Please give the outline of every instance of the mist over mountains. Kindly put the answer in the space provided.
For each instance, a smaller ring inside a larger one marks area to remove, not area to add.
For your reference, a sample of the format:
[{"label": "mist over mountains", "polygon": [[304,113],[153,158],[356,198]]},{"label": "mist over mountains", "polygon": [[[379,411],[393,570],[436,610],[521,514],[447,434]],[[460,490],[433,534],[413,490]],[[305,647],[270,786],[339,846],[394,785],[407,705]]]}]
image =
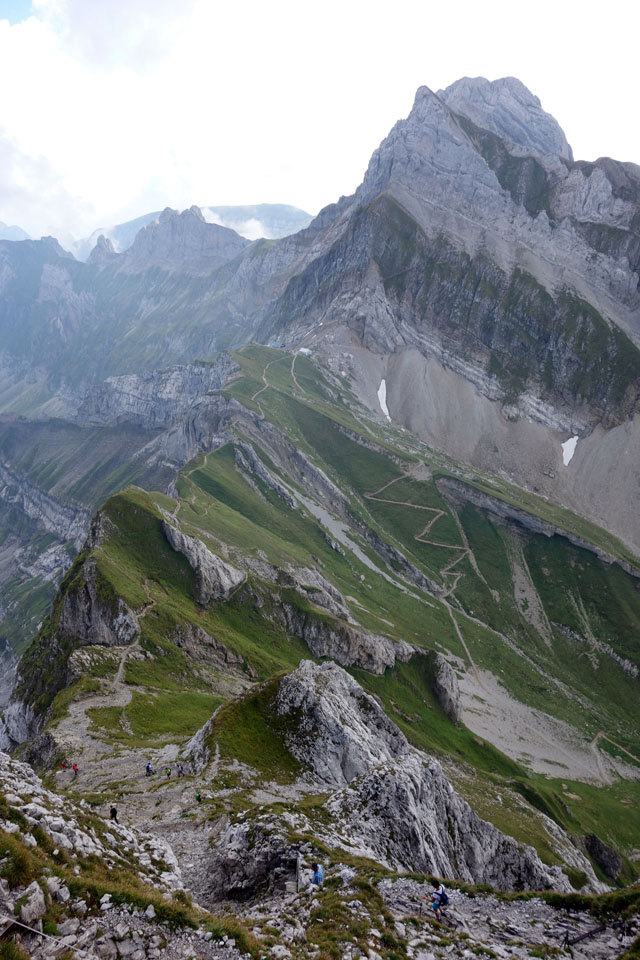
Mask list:
[{"label": "mist over mountains", "polygon": [[[234,230],[242,236],[252,240],[260,238],[279,238],[294,233],[308,225],[312,217],[300,209],[283,204],[259,204],[232,206],[203,206],[201,210],[206,220]],[[89,237],[78,239],[64,234],[57,238],[63,247],[81,261],[86,261],[102,235],[111,242],[116,252],[121,253],[128,249],[141,229],[159,218],[161,211],[155,211],[118,225],[96,229]],[[0,221],[0,239],[14,241],[31,239],[29,235],[18,226],[8,226]]]}]

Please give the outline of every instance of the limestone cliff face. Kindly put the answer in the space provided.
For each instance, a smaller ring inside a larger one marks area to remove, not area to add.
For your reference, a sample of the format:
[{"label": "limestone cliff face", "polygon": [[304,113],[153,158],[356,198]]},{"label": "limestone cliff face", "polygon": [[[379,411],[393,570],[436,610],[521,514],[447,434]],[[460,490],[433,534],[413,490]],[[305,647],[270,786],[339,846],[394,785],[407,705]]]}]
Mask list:
[{"label": "limestone cliff face", "polygon": [[134,423],[152,429],[166,429],[175,423],[201,398],[221,388],[232,374],[240,369],[237,364],[228,354],[223,354],[211,363],[198,362],[140,375],[133,374],[119,377],[111,377],[100,383],[88,387],[77,407],[77,419],[81,424],[114,425],[125,423]]},{"label": "limestone cliff face", "polygon": [[210,551],[202,541],[183,533],[165,519],[162,524],[163,531],[173,549],[184,555],[195,572],[199,602],[206,604],[214,601],[227,600],[245,578],[244,572],[227,563]]},{"label": "limestone cliff face", "polygon": [[68,590],[64,594],[60,612],[58,630],[61,637],[75,640],[82,645],[92,645],[117,646],[131,644],[138,630],[137,619],[134,613],[121,598],[101,595],[100,584],[96,574],[95,564],[88,560],[84,565],[76,587]]},{"label": "limestone cliff face", "polygon": [[[214,838],[207,870],[211,895],[243,899],[278,882],[274,872],[292,874],[303,847],[290,841],[290,830],[314,835],[333,849],[342,848],[401,871],[418,871],[516,890],[539,889],[571,890],[571,884],[561,869],[544,865],[533,848],[518,843],[478,817],[448,782],[439,763],[414,748],[371,696],[337,664],[304,662],[281,682],[273,704],[287,747],[300,762],[305,789],[331,792],[324,806],[328,817],[312,823],[301,810],[283,815],[264,813],[257,820],[223,818]],[[590,890],[606,889],[595,876],[587,858],[563,835],[566,862],[586,873]],[[187,747],[200,771],[209,761],[206,739],[211,729],[210,721]],[[556,839],[559,827],[549,822]]]},{"label": "limestone cliff face", "polygon": [[0,462],[0,500],[5,504],[15,504],[29,518],[63,541],[73,541],[78,549],[85,537],[89,518],[88,511],[79,503],[62,502],[57,498],[47,493],[16,471]]},{"label": "limestone cliff face", "polygon": [[480,126],[490,130],[510,142],[535,152],[556,155],[568,161],[573,161],[573,154],[565,135],[556,120],[542,109],[539,99],[531,93],[521,81],[513,77],[507,77],[491,82],[481,77],[473,78],[463,77],[445,89],[438,91],[438,96],[454,111],[468,117]]},{"label": "limestone cliff face", "polygon": [[[12,698],[4,714],[4,742],[6,748],[34,737],[43,726],[49,709],[57,694],[77,678],[71,660],[72,652],[80,647],[99,645],[105,647],[130,645],[140,631],[137,614],[101,580],[94,561],[78,557],[65,578],[56,597],[53,611],[43,622],[37,634],[18,665]],[[101,519],[100,514],[92,527],[88,543],[96,542],[101,534]]]},{"label": "limestone cliff face", "polygon": [[521,845],[475,815],[467,803],[457,795],[444,775],[439,763],[412,750],[394,764],[383,765],[357,779],[327,802],[327,810],[337,820],[348,837],[350,847],[400,869],[407,869],[444,876],[455,875],[469,881],[491,884],[503,889],[546,889],[571,890],[571,884],[558,868],[550,868],[542,864],[533,848]]},{"label": "limestone cliff face", "polygon": [[[335,663],[316,664],[305,660],[296,671],[282,680],[276,702],[278,714],[295,721],[286,737],[287,748],[311,770],[313,776],[334,791],[326,804],[333,826],[328,828],[332,842],[401,870],[414,870],[493,884],[504,889],[572,889],[569,880],[559,869],[546,867],[532,848],[522,845],[479,818],[453,789],[439,763],[409,745],[403,734],[358,683]],[[588,861],[576,850],[575,861],[587,874],[593,889],[601,888]]]},{"label": "limestone cliff face", "polygon": [[87,263],[99,265],[111,262],[117,255],[116,251],[111,240],[104,235],[100,235],[97,240],[96,244],[89,255]]},{"label": "limestone cliff face", "polygon": [[408,661],[414,652],[410,645],[354,627],[337,619],[322,618],[317,615],[286,603],[282,603],[275,608],[274,615],[287,631],[303,638],[315,656],[331,658],[344,666],[356,666],[381,676],[387,668],[394,666],[396,660]]}]

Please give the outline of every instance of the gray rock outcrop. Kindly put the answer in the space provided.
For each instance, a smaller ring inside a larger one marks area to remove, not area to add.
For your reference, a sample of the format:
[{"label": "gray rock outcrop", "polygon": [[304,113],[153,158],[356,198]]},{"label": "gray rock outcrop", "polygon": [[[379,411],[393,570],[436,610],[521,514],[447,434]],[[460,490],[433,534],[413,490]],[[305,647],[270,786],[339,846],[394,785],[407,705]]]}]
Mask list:
[{"label": "gray rock outcrop", "polygon": [[623,864],[622,859],[616,851],[606,844],[596,834],[587,834],[584,839],[586,851],[589,855],[597,864],[608,879],[615,883],[619,882]]},{"label": "gray rock outcrop", "polygon": [[378,704],[354,679],[335,663],[328,662],[318,666],[311,661],[303,661],[298,669],[281,680],[276,701],[278,715],[295,720],[292,731],[285,735],[285,742],[294,756],[310,766],[316,777],[333,788],[346,786],[351,780],[382,763],[395,760],[408,751],[409,747],[405,736],[386,715]]},{"label": "gray rock outcrop", "polygon": [[98,265],[111,262],[118,255],[111,240],[102,234],[97,238],[96,244],[89,255],[87,262],[94,265]]},{"label": "gray rock outcrop", "polygon": [[296,877],[296,863],[299,852],[299,845],[288,841],[282,825],[266,819],[262,822],[223,823],[220,834],[216,838],[215,850],[207,863],[207,895],[214,900],[228,900],[245,901],[254,896],[272,894],[278,889],[283,892],[287,880]]},{"label": "gray rock outcrop", "polygon": [[234,591],[245,579],[244,572],[227,563],[213,553],[198,539],[184,534],[172,524],[163,519],[162,526],[163,531],[172,548],[185,556],[196,575],[198,601],[204,604],[214,601],[227,600]]},{"label": "gray rock outcrop", "polygon": [[229,377],[240,368],[229,354],[224,353],[212,363],[195,362],[149,373],[110,377],[100,383],[87,388],[77,408],[77,418],[80,423],[106,426],[131,423],[151,429],[165,429],[178,421],[200,398],[220,389]]},{"label": "gray rock outcrop", "polygon": [[99,581],[93,561],[88,561],[84,564],[82,580],[77,589],[65,591],[59,619],[59,631],[62,636],[79,639],[83,645],[93,645],[118,646],[130,644],[138,631],[137,617],[121,597],[113,597],[102,595]]},{"label": "gray rock outcrop", "polygon": [[178,626],[171,637],[171,641],[177,646],[183,649],[192,660],[204,662],[222,669],[227,674],[244,674],[243,665],[243,658],[219,640],[212,636],[199,626],[185,623]]},{"label": "gray rock outcrop", "polygon": [[38,883],[34,880],[27,889],[24,895],[26,899],[20,908],[20,918],[23,923],[33,927],[39,922],[46,912],[46,904],[44,894]]},{"label": "gray rock outcrop", "polygon": [[80,504],[62,502],[55,497],[47,493],[26,478],[0,461],[0,501],[18,506],[26,516],[35,521],[46,530],[64,541],[74,541],[77,550],[82,545],[89,522],[89,512]]},{"label": "gray rock outcrop", "polygon": [[[533,848],[520,844],[477,816],[451,786],[439,763],[412,747],[374,699],[365,693],[357,682],[335,663],[316,664],[304,660],[296,671],[282,679],[276,699],[276,710],[288,720],[285,744],[319,782],[337,790],[325,804],[331,819],[326,838],[332,843],[384,863],[394,869],[420,871],[491,884],[506,889],[544,889],[571,890],[571,883],[561,869],[544,866]],[[571,864],[579,863],[592,889],[601,889],[588,860],[577,852]]]},{"label": "gray rock outcrop", "polygon": [[21,701],[12,701],[5,709],[0,717],[0,751],[9,751],[19,744],[24,742],[32,735],[38,724],[32,708],[28,705]]},{"label": "gray rock outcrop", "polygon": [[413,653],[413,648],[402,641],[393,640],[385,636],[368,632],[337,619],[323,617],[315,613],[285,602],[275,606],[274,616],[288,632],[295,634],[305,641],[314,655],[321,657],[329,657],[344,666],[356,666],[381,676],[387,668],[394,666],[396,660],[408,661]]},{"label": "gray rock outcrop", "polygon": [[435,652],[431,657],[433,673],[432,688],[435,695],[446,715],[456,724],[461,718],[461,706],[460,691],[456,674],[443,655]]},{"label": "gray rock outcrop", "polygon": [[569,161],[573,161],[573,155],[564,133],[555,119],[543,110],[538,97],[534,96],[520,80],[510,77],[489,81],[481,77],[471,78],[465,77],[456,81],[444,90],[437,93],[451,109],[468,117],[481,127],[490,130],[512,143],[536,152],[557,155]]},{"label": "gray rock outcrop", "polygon": [[456,794],[437,762],[412,749],[394,763],[385,764],[355,779],[347,788],[333,796],[326,804],[327,811],[340,825],[341,834],[349,838],[348,845],[351,850],[385,863],[392,868],[459,878],[478,883],[489,883],[501,889],[542,889],[571,890],[571,884],[561,870],[543,865],[534,848],[520,844],[477,816],[466,802]]},{"label": "gray rock outcrop", "polygon": [[155,266],[171,270],[179,270],[190,275],[209,274],[242,252],[249,242],[234,231],[216,224],[206,222],[200,209],[195,205],[181,212],[167,208],[154,220],[138,232],[132,245],[121,257],[121,267],[124,271],[135,273]]}]

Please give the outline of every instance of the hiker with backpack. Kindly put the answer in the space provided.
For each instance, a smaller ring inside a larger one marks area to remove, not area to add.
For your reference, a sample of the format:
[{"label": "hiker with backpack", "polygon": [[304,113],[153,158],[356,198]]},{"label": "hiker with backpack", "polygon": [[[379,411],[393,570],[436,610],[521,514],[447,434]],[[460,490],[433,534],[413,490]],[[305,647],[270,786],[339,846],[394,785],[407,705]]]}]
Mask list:
[{"label": "hiker with backpack", "polygon": [[446,907],[449,902],[449,898],[447,894],[443,883],[437,880],[432,881],[434,889],[430,896],[432,908],[438,921],[441,921],[442,912],[442,908]]}]

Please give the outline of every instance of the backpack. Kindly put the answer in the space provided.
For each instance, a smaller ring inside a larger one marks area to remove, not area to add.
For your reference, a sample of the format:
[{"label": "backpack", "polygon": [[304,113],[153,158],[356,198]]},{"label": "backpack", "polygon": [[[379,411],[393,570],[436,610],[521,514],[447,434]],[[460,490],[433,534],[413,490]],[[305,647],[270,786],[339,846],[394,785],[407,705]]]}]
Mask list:
[{"label": "backpack", "polygon": [[440,901],[442,906],[446,907],[449,903],[449,898],[446,892],[446,891],[443,890]]}]

